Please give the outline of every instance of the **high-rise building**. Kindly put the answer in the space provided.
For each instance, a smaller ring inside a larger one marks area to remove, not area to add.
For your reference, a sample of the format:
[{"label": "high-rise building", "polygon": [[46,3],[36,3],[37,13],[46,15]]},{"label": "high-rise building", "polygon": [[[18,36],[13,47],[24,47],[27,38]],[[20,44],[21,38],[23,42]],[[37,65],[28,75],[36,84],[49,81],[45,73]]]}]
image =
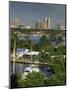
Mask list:
[{"label": "high-rise building", "polygon": [[40,20],[35,23],[36,27],[36,29],[50,29],[51,23],[50,18],[47,18]]},{"label": "high-rise building", "polygon": [[10,27],[14,28],[18,28],[20,24],[20,22],[19,18],[17,18],[13,21],[12,22]]},{"label": "high-rise building", "polygon": [[41,20],[41,29],[46,29],[47,26],[45,25],[47,24],[46,19],[42,19],[44,20]]},{"label": "high-rise building", "polygon": [[61,25],[60,21],[57,21],[56,28],[57,30],[61,30]]},{"label": "high-rise building", "polygon": [[36,25],[36,29],[41,29],[41,20],[39,20],[35,23]]}]

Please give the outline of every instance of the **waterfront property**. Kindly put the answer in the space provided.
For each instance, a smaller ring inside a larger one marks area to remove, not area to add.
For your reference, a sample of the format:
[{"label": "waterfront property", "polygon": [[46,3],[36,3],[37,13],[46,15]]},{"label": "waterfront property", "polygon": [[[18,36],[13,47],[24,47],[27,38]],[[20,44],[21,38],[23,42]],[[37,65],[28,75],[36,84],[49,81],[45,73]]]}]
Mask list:
[{"label": "waterfront property", "polygon": [[66,5],[48,4],[35,3],[17,2],[10,1],[9,5],[10,21],[9,25],[10,29],[10,65],[9,72],[10,70],[10,84],[11,88],[21,88],[34,87],[53,86],[66,85],[66,34],[65,17]]}]

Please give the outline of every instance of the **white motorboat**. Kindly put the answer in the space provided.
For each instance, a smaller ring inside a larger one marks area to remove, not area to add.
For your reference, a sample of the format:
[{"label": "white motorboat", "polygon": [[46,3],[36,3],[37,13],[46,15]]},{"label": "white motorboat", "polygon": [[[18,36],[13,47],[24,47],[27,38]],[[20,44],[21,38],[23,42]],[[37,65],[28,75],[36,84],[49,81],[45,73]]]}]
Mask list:
[{"label": "white motorboat", "polygon": [[39,72],[41,70],[37,67],[39,66],[37,65],[32,64],[32,65],[29,66],[31,67],[26,67],[24,70],[24,75],[28,75],[30,73],[34,71],[35,72]]}]

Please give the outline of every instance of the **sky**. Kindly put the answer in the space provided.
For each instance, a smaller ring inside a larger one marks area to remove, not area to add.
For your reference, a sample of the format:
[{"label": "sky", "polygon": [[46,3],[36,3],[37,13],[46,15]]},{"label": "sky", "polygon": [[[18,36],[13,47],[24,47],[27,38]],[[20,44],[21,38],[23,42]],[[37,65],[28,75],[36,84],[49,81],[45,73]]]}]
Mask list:
[{"label": "sky", "polygon": [[62,26],[65,26],[65,5],[55,4],[48,4],[44,3],[46,4],[37,3],[33,3],[19,2],[10,1],[9,6],[9,11],[10,19],[10,23],[12,23],[15,19],[19,19],[21,23],[25,25],[30,26],[34,25],[37,20],[38,22],[39,18],[40,20],[45,18],[46,17],[50,17],[51,21],[51,26],[55,26],[58,20],[59,21],[60,21]]}]

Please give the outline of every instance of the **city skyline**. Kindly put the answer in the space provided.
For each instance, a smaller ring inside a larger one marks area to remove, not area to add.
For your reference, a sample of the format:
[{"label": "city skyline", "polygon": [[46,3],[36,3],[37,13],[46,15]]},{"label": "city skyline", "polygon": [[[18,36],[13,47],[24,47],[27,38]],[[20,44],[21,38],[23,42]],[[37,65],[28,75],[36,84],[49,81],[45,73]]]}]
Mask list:
[{"label": "city skyline", "polygon": [[21,23],[24,23],[22,24],[30,26],[34,25],[34,24],[37,20],[42,19],[46,17],[50,17],[51,21],[51,26],[55,26],[58,20],[60,21],[62,26],[65,26],[65,5],[62,5],[58,4],[60,5],[54,4],[48,4],[44,3],[46,4],[34,3],[30,3],[20,2],[16,2],[10,1],[10,9],[9,7],[10,11],[10,23],[11,23],[16,19],[20,19]]}]

